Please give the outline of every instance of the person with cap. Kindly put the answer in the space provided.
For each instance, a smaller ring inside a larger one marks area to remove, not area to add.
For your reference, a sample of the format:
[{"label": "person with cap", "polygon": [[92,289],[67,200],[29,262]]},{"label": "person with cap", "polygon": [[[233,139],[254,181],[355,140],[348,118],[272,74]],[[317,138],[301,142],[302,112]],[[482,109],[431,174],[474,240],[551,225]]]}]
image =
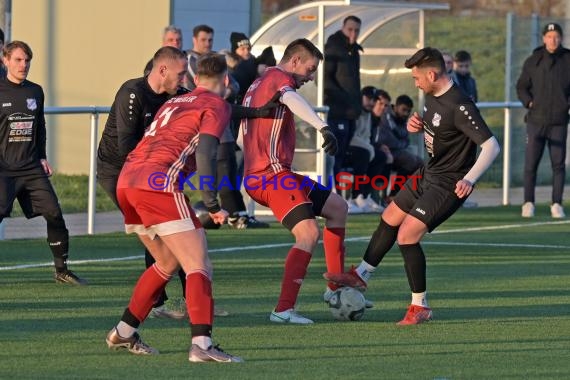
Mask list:
[{"label": "person with cap", "polygon": [[568,132],[570,88],[570,50],[563,47],[562,42],[563,32],[561,26],[555,23],[548,23],[543,30],[543,46],[537,47],[525,61],[519,78],[516,85],[518,97],[528,111],[526,115],[527,133],[525,153],[524,176],[524,203],[522,207],[522,217],[529,218],[534,216],[535,208],[535,190],[538,166],[546,144],[548,144],[553,174],[553,182],[551,212],[552,218],[565,218],[565,213],[562,204],[565,176],[566,141]]},{"label": "person with cap", "polygon": [[231,73],[232,77],[239,83],[239,91],[236,99],[237,103],[241,103],[246,92],[249,87],[257,77],[257,70],[255,61],[255,57],[251,53],[251,42],[245,34],[237,32],[232,32],[230,36],[231,48],[231,54],[237,58],[238,62]]}]

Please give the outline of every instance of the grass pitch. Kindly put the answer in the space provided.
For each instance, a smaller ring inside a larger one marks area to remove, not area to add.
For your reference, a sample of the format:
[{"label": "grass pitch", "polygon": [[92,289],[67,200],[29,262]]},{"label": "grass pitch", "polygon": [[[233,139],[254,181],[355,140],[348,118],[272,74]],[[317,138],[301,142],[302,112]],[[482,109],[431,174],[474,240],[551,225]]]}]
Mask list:
[{"label": "grass pitch", "polygon": [[[518,208],[500,208],[464,209],[424,240],[424,248],[428,261],[428,285],[430,306],[434,309],[434,321],[418,326],[399,327],[395,324],[403,315],[411,297],[398,250],[394,249],[388,254],[370,284],[367,297],[375,302],[375,308],[367,311],[361,322],[338,322],[333,320],[321,298],[325,283],[321,276],[325,269],[322,246],[316,250],[299,298],[299,311],[317,322],[310,326],[275,325],[268,321],[268,315],[276,303],[284,259],[292,239],[284,228],[276,224],[267,230],[228,230],[207,231],[215,267],[214,288],[217,304],[229,311],[231,316],[216,319],[213,338],[226,350],[245,359],[245,364],[193,364],[188,362],[189,333],[188,322],[150,319],[140,328],[143,339],[161,351],[157,357],[142,357],[108,350],[104,340],[106,333],[118,320],[128,301],[133,285],[144,267],[141,247],[136,238],[120,234],[71,238],[71,268],[90,281],[90,286],[81,288],[54,284],[51,267],[36,265],[51,262],[51,255],[44,240],[0,241],[0,378],[39,379],[175,379],[179,378],[246,379],[561,379],[570,378],[568,351],[570,344],[570,245],[568,221],[556,222],[546,216],[521,221]],[[377,216],[349,216],[347,265],[357,264],[377,223]],[[175,299],[182,294],[176,277],[168,286],[169,295]]]}]

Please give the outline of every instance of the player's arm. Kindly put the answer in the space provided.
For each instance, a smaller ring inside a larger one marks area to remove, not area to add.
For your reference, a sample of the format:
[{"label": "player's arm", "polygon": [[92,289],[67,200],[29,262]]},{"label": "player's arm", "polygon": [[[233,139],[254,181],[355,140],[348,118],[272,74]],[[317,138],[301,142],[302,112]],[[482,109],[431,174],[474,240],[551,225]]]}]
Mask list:
[{"label": "player's arm", "polygon": [[37,126],[35,132],[37,155],[40,160],[47,160],[46,147],[46,142],[47,138],[45,117],[44,110],[44,94],[42,89],[40,98],[38,100],[37,122]]},{"label": "player's arm", "polygon": [[459,130],[466,134],[469,138],[481,147],[481,151],[475,163],[465,176],[461,180],[457,182],[455,192],[458,197],[461,198],[468,196],[472,191],[475,184],[479,179],[491,165],[499,153],[500,149],[499,143],[490,130],[483,119],[474,103],[459,105],[455,115],[455,122]]},{"label": "player's arm", "polygon": [[43,90],[41,90],[41,95],[38,100],[37,127],[35,131],[36,135],[36,146],[38,158],[40,159],[40,163],[44,171],[47,176],[51,176],[53,174],[53,170],[50,165],[47,159],[46,148],[46,127],[44,109],[44,97]]},{"label": "player's arm", "polygon": [[127,156],[136,146],[140,140],[144,131],[143,120],[143,111],[141,95],[128,88],[121,88],[118,93],[115,99],[117,132],[119,153],[124,160]]},{"label": "player's arm", "polygon": [[407,131],[411,133],[417,133],[423,131],[424,126],[422,117],[416,112],[415,111],[409,119],[408,118],[407,127]]},{"label": "player's arm", "polygon": [[524,64],[521,74],[516,84],[516,88],[518,97],[524,107],[528,108],[532,108],[532,102],[533,98],[531,92],[532,82],[529,70],[529,63],[528,59]]},{"label": "player's arm", "polygon": [[[219,144],[219,140],[217,137],[207,133],[199,133],[199,141],[196,150],[196,164],[198,177],[201,178],[215,179],[217,171],[217,151]],[[213,214],[219,212],[221,209],[217,199],[217,192],[215,186],[211,188],[205,184],[201,190],[202,199],[209,212]]]},{"label": "player's arm", "polygon": [[290,90],[282,93],[280,101],[284,104],[297,116],[315,128],[322,134],[324,141],[322,147],[328,155],[335,155],[338,148],[338,144],[335,135],[328,126],[315,112],[310,104],[300,95],[296,91]]},{"label": "player's arm", "polygon": [[253,118],[262,118],[269,117],[271,114],[273,109],[277,108],[279,105],[280,92],[276,92],[276,93],[267,103],[260,107],[248,107],[236,104],[231,104],[232,118],[236,119]]}]

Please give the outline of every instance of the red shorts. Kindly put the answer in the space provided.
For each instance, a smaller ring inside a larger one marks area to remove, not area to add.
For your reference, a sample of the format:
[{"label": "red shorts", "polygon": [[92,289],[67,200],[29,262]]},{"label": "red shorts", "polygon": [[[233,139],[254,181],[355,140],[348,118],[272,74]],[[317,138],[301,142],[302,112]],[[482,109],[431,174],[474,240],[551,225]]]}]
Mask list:
[{"label": "red shorts", "polygon": [[131,233],[135,232],[140,235],[148,235],[153,239],[156,235],[161,236],[202,228],[202,225],[189,204],[188,198],[182,192],[163,192],[146,190],[135,188],[119,188],[117,191],[117,199],[124,217],[125,229],[127,233]]},{"label": "red shorts", "polygon": [[301,204],[310,204],[314,203],[307,197],[317,183],[305,176],[288,171],[283,171],[271,177],[264,177],[264,181],[247,181],[244,186],[248,194],[258,203],[263,206],[269,207],[279,222],[282,222],[286,215],[293,209]]}]

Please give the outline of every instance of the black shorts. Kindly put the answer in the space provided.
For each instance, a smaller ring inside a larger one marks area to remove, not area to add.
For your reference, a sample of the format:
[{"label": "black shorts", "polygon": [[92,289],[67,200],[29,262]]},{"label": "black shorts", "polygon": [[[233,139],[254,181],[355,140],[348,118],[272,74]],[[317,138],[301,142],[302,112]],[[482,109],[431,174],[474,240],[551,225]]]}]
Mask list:
[{"label": "black shorts", "polygon": [[422,177],[418,179],[411,178],[407,180],[402,189],[393,200],[400,209],[422,221],[428,227],[428,231],[431,232],[452,215],[461,207],[467,198],[458,198],[455,192],[456,182],[450,181],[434,181],[424,175],[423,167],[414,174]]},{"label": "black shorts", "polygon": [[58,199],[52,186],[47,176],[43,173],[36,171],[26,175],[14,176],[4,176],[0,175],[0,218],[9,217],[12,210],[15,199],[17,199],[25,216],[29,219],[41,215],[49,214],[56,215],[61,214],[61,210],[59,204]]}]

